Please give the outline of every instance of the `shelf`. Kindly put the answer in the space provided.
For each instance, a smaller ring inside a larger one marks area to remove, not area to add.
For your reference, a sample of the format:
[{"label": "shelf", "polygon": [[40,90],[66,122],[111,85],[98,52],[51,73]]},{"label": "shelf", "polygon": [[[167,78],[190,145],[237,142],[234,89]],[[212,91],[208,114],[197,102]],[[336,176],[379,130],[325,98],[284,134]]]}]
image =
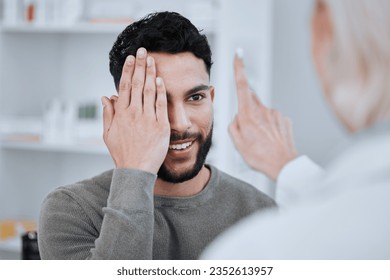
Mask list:
[{"label": "shelf", "polygon": [[6,25],[2,24],[1,29],[2,31],[8,33],[74,33],[105,34],[117,34],[121,32],[127,25],[123,24],[103,24],[81,23],[71,25],[40,25],[28,24]]},{"label": "shelf", "polygon": [[0,142],[0,148],[7,150],[17,150],[34,151],[49,152],[72,153],[88,154],[97,155],[109,155],[108,151],[102,140],[100,142],[97,138],[96,140],[68,143],[48,143],[29,141],[10,141],[4,140]]},{"label": "shelf", "polygon": [[0,149],[50,152],[79,153],[101,155],[108,155],[108,151],[100,134],[100,122],[81,121],[74,124],[72,131],[74,134],[67,136],[68,138],[64,138],[66,136],[60,133],[57,137],[48,139],[42,136],[43,126],[43,122],[41,118],[31,117],[18,117],[0,116]]},{"label": "shelf", "polygon": [[[0,25],[0,30],[6,33],[48,33],[81,34],[85,33],[92,34],[119,34],[130,22],[126,24],[106,23],[87,23],[80,23],[69,25],[43,25],[23,23],[9,25],[4,23]],[[207,34],[213,33],[215,24],[214,20],[196,20],[192,23]]]}]

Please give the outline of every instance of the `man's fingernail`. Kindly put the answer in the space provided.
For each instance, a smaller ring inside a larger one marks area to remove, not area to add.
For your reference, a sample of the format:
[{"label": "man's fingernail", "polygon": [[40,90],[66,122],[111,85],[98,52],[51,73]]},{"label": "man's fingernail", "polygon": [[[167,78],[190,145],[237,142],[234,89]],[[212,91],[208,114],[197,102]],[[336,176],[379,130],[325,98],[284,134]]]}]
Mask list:
[{"label": "man's fingernail", "polygon": [[132,65],[134,61],[134,57],[131,55],[127,57],[126,62],[128,65]]},{"label": "man's fingernail", "polygon": [[157,77],[156,80],[156,84],[159,86],[163,85],[162,84],[162,79],[159,77]]},{"label": "man's fingernail", "polygon": [[241,59],[243,59],[244,52],[242,48],[237,48],[236,51],[236,55]]},{"label": "man's fingernail", "polygon": [[142,58],[144,58],[146,54],[146,52],[144,48],[139,48],[141,49],[138,49],[137,53],[137,57]]},{"label": "man's fingernail", "polygon": [[147,58],[147,66],[150,67],[153,65],[153,58],[149,56]]}]

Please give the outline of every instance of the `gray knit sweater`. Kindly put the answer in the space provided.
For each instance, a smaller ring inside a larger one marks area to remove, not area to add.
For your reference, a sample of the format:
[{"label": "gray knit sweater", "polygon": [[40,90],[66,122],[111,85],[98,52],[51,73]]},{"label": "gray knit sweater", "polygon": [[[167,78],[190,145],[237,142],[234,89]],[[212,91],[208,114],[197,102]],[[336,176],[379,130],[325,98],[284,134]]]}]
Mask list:
[{"label": "gray knit sweater", "polygon": [[253,187],[218,170],[214,167],[208,166],[211,171],[211,177],[205,188],[197,195],[190,197],[160,197],[152,195],[157,175],[138,170],[124,169],[111,170],[95,177],[72,185],[58,188],[48,195],[43,203],[39,224],[39,248],[42,259],[196,259],[209,242],[225,229],[240,219],[259,209],[274,206],[273,200]]}]

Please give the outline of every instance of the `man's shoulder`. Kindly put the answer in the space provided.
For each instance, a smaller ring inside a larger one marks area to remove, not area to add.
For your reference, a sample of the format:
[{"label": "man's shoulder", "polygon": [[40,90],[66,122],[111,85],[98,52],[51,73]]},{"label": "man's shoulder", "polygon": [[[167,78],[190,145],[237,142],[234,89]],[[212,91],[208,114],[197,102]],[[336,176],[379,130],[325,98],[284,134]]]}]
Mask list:
[{"label": "man's shoulder", "polygon": [[265,204],[265,206],[272,206],[276,204],[273,199],[252,185],[238,178],[232,176],[224,172],[213,166],[210,166],[212,171],[216,173],[217,177],[217,187],[220,193],[222,193],[226,196],[238,200],[249,203],[252,202],[256,202],[261,204]]},{"label": "man's shoulder", "polygon": [[106,203],[109,192],[113,170],[109,170],[98,175],[78,182],[58,187],[46,196],[45,202],[51,201],[53,203],[57,203],[61,206],[61,201],[69,200],[81,205],[89,204],[93,207],[95,206],[100,207],[100,205]]},{"label": "man's shoulder", "polygon": [[257,188],[250,184],[238,178],[228,174],[225,172],[215,167],[210,165],[211,170],[217,174],[218,182],[219,185],[223,185],[224,188],[229,188],[236,189],[239,191],[248,192],[246,191],[255,192],[260,192]]}]

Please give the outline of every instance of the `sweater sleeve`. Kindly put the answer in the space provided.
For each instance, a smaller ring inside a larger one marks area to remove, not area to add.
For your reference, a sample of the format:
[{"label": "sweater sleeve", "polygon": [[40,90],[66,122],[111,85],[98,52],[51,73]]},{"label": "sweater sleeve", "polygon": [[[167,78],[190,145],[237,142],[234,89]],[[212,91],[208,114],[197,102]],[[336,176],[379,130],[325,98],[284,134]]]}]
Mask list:
[{"label": "sweater sleeve", "polygon": [[80,200],[74,197],[74,193],[70,193],[65,189],[58,190],[48,195],[44,202],[42,207],[38,233],[40,254],[43,259],[152,259],[154,215],[153,191],[156,175],[138,170],[124,169],[115,169],[113,174],[110,191],[107,202],[107,206],[103,209],[103,220],[100,230],[93,227],[89,217],[85,211]]},{"label": "sweater sleeve", "polygon": [[280,208],[286,208],[292,204],[297,202],[316,190],[320,186],[324,173],[323,169],[306,156],[300,156],[286,165],[281,171],[277,179],[276,186],[276,201]]}]

